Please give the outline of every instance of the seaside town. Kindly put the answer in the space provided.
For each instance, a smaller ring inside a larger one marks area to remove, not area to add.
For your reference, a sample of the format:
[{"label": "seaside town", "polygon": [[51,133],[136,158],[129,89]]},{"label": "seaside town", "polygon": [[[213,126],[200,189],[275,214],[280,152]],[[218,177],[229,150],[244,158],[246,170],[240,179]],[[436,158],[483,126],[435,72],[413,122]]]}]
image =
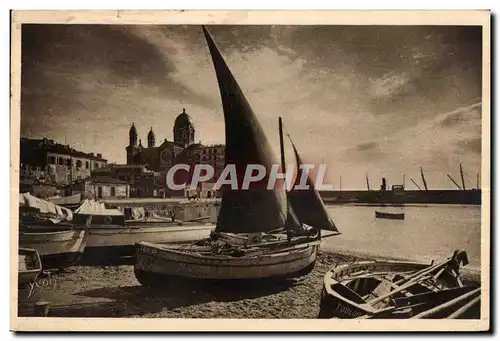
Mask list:
[{"label": "seaside town", "polygon": [[[469,186],[461,163],[457,165],[458,180],[446,174],[457,189],[435,189],[427,182],[425,165],[417,168],[420,179],[403,177],[391,184],[382,176],[373,187],[367,170],[362,190],[342,189],[342,177],[334,190],[320,190],[318,183],[302,166],[308,153],[302,149],[302,136],[285,131],[287,116],[277,114],[272,119],[277,122],[278,155],[274,153],[271,139],[249,98],[209,28],[199,27],[215,73],[212,80],[220,92],[225,136],[225,144],[205,143],[199,139],[197,124],[200,115],[188,106],[175,108],[176,116],[172,126],[173,140],[160,136],[142,120],[130,122],[127,145],[123,146],[124,163],[110,162],[104,150],[79,150],[50,136],[20,139],[19,188],[18,316],[55,317],[246,318],[373,319],[480,319],[482,297],[481,276],[481,188],[479,172],[475,178],[475,186]],[[277,164],[284,174],[290,164],[295,165],[295,184],[303,181],[307,186],[303,190],[281,186],[266,188],[271,175],[246,173],[247,165],[259,165],[266,170]],[[226,183],[220,188],[215,184],[228,174],[228,165],[232,165],[239,181],[246,181],[247,189],[236,189]],[[213,173],[191,187],[192,179],[200,176],[198,165],[212,169]],[[168,182],[188,184],[184,189],[174,189]],[[467,109],[478,110],[476,104]]]},{"label": "seaside town", "polygon": [[75,197],[106,199],[146,198],[197,197],[210,198],[219,195],[210,189],[214,184],[214,180],[201,183],[197,188],[175,191],[168,187],[166,181],[167,171],[177,164],[189,165],[191,171],[183,174],[182,170],[176,172],[176,182],[190,182],[195,165],[200,164],[212,165],[214,172],[213,179],[218,179],[225,165],[224,145],[205,145],[195,142],[195,127],[192,119],[184,110],[176,117],[173,129],[174,141],[164,140],[157,145],[154,131],[150,129],[147,135],[147,145],[143,145],[136,126],[132,123],[129,134],[129,145],[124,148],[127,164],[108,163],[101,153],[88,153],[76,150],[70,146],[58,143],[51,139],[35,139],[21,138],[20,157],[20,192],[29,192],[40,198]]}]

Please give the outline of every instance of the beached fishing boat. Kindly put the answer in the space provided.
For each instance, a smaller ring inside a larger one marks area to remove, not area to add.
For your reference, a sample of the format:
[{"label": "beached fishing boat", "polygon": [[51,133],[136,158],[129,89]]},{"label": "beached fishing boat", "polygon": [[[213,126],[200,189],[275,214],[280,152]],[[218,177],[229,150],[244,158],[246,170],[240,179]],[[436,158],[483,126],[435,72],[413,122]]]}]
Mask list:
[{"label": "beached fishing boat", "polygon": [[[248,190],[236,190],[231,186],[223,187],[221,207],[215,230],[210,237],[188,245],[171,246],[141,242],[137,244],[134,268],[136,277],[142,284],[147,285],[158,283],[165,284],[171,279],[226,280],[259,279],[293,277],[308,273],[314,266],[321,238],[321,229],[333,231],[330,235],[339,235],[338,230],[326,213],[324,206],[310,179],[308,178],[309,190],[287,192],[284,185],[268,189],[269,173],[259,182],[251,183]],[[225,164],[235,165],[240,189],[243,176],[249,164],[263,165],[268,171],[277,163],[269,143],[255,115],[207,30],[203,28],[212,58],[218,81],[224,110],[226,142]],[[280,120],[281,168],[285,169],[282,125]],[[307,200],[305,208],[303,200]]]},{"label": "beached fishing boat", "polygon": [[87,230],[83,228],[74,228],[70,227],[66,230],[53,230],[49,225],[45,231],[40,228],[36,228],[36,232],[30,231],[30,225],[21,225],[19,235],[19,246],[22,248],[28,248],[37,250],[41,258],[43,269],[58,268],[64,268],[75,264],[80,259],[83,254],[88,237]]},{"label": "beached fishing boat", "polygon": [[405,218],[405,214],[403,213],[392,213],[375,211],[375,214],[376,218],[387,219],[404,220]]},{"label": "beached fishing boat", "polygon": [[41,260],[39,255],[37,251],[33,249],[19,248],[18,253],[19,260],[18,263],[18,286],[22,287],[23,286],[29,283],[33,283],[41,272],[42,270]]},{"label": "beached fishing boat", "polygon": [[39,255],[44,269],[55,268],[63,268],[75,264],[79,259],[83,253],[88,237],[87,230],[91,222],[90,218],[80,225],[75,225],[71,223],[72,219],[72,213],[70,210],[33,196],[28,193],[20,194],[19,207],[19,248],[35,249]]},{"label": "beached fishing boat", "polygon": [[457,250],[449,259],[437,264],[429,264],[394,261],[361,261],[339,266],[325,273],[320,306],[319,318],[428,318],[452,314],[459,308],[458,303],[449,305],[450,301],[457,299],[465,305],[475,299],[479,292],[477,283],[464,285],[460,277],[460,266],[468,264],[467,256],[465,252]]}]

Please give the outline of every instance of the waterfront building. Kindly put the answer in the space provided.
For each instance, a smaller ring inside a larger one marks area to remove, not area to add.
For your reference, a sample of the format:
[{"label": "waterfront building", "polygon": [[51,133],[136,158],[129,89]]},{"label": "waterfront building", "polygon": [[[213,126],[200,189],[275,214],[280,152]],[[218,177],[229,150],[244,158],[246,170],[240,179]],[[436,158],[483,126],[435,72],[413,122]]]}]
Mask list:
[{"label": "waterfront building", "polygon": [[59,185],[65,185],[77,180],[82,180],[88,178],[93,170],[107,166],[107,160],[102,157],[102,154],[86,153],[72,148],[68,145],[64,145],[47,138],[38,139],[20,138],[20,177],[33,179],[37,181]]}]

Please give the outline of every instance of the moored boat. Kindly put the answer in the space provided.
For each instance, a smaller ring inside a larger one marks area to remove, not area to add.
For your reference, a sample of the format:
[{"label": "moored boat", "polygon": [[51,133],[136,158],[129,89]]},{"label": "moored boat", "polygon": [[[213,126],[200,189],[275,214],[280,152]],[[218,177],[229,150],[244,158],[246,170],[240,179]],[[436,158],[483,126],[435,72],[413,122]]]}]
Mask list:
[{"label": "moored boat", "polygon": [[[261,182],[250,184],[247,190],[232,189],[232,186],[223,187],[221,207],[214,232],[207,238],[194,243],[180,246],[164,245],[141,242],[136,245],[136,257],[134,268],[136,277],[143,285],[164,284],[173,279],[206,280],[237,280],[285,278],[299,276],[310,272],[314,266],[321,238],[321,229],[333,231],[332,235],[340,234],[336,227],[328,216],[321,200],[310,179],[307,178],[309,189],[300,194],[293,191],[287,192],[285,186],[279,186],[269,189],[265,186],[270,176],[266,174]],[[276,163],[272,149],[255,115],[207,30],[203,28],[217,76],[223,107],[226,129],[226,164],[234,165],[237,174],[244,175],[248,164],[261,165],[269,171]],[[285,169],[282,125],[280,120],[281,170]],[[309,209],[301,209],[304,201],[291,199],[307,196]]]},{"label": "moored boat", "polygon": [[[442,313],[445,309],[445,305],[451,301],[461,297],[464,304],[469,302],[467,298],[474,299],[478,288],[477,282],[465,285],[460,278],[459,269],[461,265],[467,265],[468,261],[465,252],[457,250],[450,258],[441,263],[435,264],[429,264],[395,261],[361,261],[339,266],[327,272],[324,277],[320,306],[319,318],[426,318],[438,314],[431,312],[435,309]],[[452,307],[446,308],[448,312],[453,313]]]},{"label": "moored boat", "polygon": [[405,218],[405,214],[403,213],[392,213],[375,211],[375,214],[376,218],[387,219],[404,220]]},{"label": "moored boat", "polygon": [[33,249],[19,248],[18,253],[18,286],[20,287],[24,286],[29,283],[33,283],[41,272],[42,270],[42,266],[40,257],[37,251]]}]

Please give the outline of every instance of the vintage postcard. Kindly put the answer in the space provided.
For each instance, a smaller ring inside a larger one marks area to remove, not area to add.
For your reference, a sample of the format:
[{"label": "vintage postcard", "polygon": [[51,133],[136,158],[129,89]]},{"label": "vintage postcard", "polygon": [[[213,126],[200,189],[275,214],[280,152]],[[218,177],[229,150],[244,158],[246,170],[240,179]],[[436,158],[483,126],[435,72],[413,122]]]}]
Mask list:
[{"label": "vintage postcard", "polygon": [[487,331],[490,327],[490,11],[235,11],[13,11],[12,16],[11,81],[11,330],[21,331]]}]

